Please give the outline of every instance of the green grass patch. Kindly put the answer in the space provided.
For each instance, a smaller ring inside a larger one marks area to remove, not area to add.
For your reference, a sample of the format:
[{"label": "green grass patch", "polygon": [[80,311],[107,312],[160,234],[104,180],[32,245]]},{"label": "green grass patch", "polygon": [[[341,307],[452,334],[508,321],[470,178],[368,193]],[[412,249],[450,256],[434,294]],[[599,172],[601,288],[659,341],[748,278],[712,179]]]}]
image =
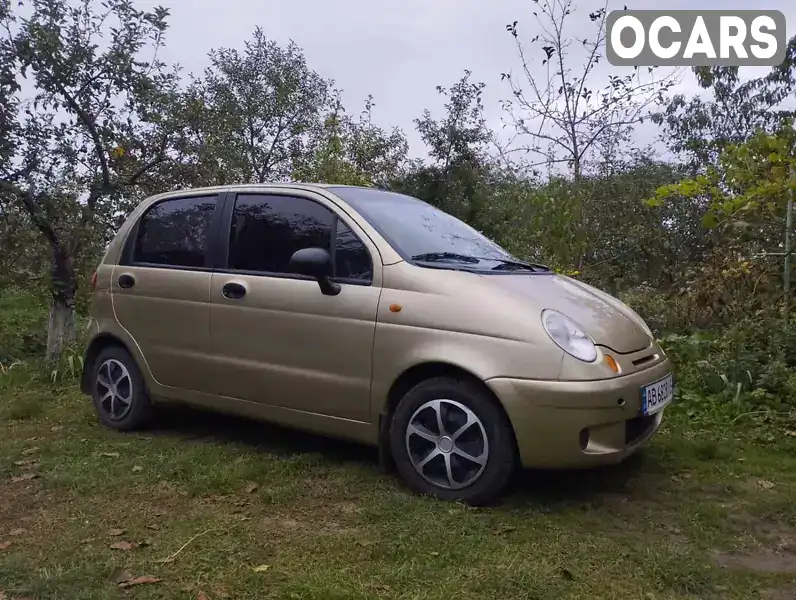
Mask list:
[{"label": "green grass patch", "polygon": [[[647,450],[616,467],[578,472],[524,472],[499,506],[477,509],[412,495],[394,475],[381,473],[374,450],[262,424],[190,410],[163,410],[150,430],[123,435],[99,426],[89,400],[77,391],[78,352],[70,349],[56,367],[42,364],[46,307],[32,299],[0,297],[0,451],[0,597],[44,600],[179,599],[463,599],[497,598],[555,600],[604,598],[634,600],[789,598],[796,592],[796,427],[787,413],[689,396],[667,411],[664,427]],[[124,589],[118,581],[148,575],[161,581]]]},{"label": "green grass patch", "polygon": [[[617,467],[574,473],[524,472],[500,506],[476,509],[409,494],[394,475],[380,473],[374,451],[268,425],[188,410],[165,411],[151,430],[123,435],[99,426],[89,403],[71,384],[54,385],[43,378],[19,376],[2,384],[2,405],[27,406],[36,401],[36,409],[5,409],[0,451],[0,545],[0,589],[7,595],[42,599],[171,598],[300,599],[441,598],[636,599],[643,598],[756,598],[761,590],[786,591],[796,586],[796,507],[792,502],[796,472],[796,457],[791,436],[777,434],[769,445],[750,440],[741,426],[695,424],[680,407],[671,410],[665,427],[648,450]],[[126,592],[112,580],[121,573],[161,579]],[[717,556],[750,557],[755,560],[717,560]],[[112,548],[116,542],[130,542],[128,550]]]}]

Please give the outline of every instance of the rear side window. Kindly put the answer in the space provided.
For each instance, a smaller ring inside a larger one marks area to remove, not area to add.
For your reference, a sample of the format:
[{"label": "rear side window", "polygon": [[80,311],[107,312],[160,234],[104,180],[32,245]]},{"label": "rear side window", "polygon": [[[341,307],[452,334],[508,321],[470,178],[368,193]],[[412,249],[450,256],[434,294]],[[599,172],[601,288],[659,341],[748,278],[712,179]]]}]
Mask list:
[{"label": "rear side window", "polygon": [[138,263],[188,268],[205,266],[209,228],[216,208],[217,196],[169,199],[159,202],[149,209],[139,221],[133,253],[133,262]]},{"label": "rear side window", "polygon": [[372,268],[370,256],[365,246],[345,224],[329,209],[321,204],[308,199],[290,196],[254,194],[239,194],[236,199],[233,212],[229,243],[229,269],[272,274],[290,274],[289,260],[296,251],[311,247],[321,247],[334,256],[334,278],[367,282],[372,281]]}]

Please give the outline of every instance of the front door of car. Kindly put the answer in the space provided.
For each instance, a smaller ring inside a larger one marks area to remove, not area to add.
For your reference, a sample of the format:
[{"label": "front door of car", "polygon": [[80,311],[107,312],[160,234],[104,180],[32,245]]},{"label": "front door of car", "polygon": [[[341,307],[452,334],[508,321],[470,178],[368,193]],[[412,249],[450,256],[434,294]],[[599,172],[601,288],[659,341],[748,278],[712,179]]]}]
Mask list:
[{"label": "front door of car", "polygon": [[165,199],[154,204],[145,211],[130,232],[120,263],[114,267],[112,278],[112,301],[116,319],[132,338],[140,350],[154,379],[161,385],[190,390],[206,391],[208,384],[205,365],[210,345],[210,310],[211,258],[208,251],[215,227],[220,218],[221,206],[218,195],[204,195]]},{"label": "front door of car", "polygon": [[[373,344],[380,287],[381,264],[376,248],[350,219],[345,221],[335,204],[320,196],[287,195],[276,193],[241,193],[229,196],[222,226],[227,244],[226,268],[213,273],[211,287],[211,334],[215,364],[216,391],[220,395],[302,411],[365,422],[370,418],[369,403]],[[295,251],[310,247],[322,247],[332,254],[333,279],[341,285],[341,292],[336,296],[324,295],[315,280],[291,272],[287,264]]]}]

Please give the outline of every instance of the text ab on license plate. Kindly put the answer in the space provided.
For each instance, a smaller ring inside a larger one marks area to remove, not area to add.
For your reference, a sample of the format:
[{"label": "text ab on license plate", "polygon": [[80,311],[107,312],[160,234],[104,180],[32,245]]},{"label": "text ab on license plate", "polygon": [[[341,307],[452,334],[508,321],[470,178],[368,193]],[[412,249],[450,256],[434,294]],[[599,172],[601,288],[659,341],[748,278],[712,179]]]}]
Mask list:
[{"label": "text ab on license plate", "polygon": [[641,392],[642,398],[641,407],[643,415],[650,415],[658,412],[671,402],[673,398],[673,375],[670,373],[663,378],[641,388]]}]

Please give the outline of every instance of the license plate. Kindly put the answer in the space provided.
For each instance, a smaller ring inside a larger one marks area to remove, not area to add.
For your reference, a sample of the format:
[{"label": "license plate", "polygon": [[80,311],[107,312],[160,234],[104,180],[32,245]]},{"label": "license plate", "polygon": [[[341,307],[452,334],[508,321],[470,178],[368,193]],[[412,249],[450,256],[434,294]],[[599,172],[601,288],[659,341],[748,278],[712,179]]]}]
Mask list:
[{"label": "license plate", "polygon": [[641,398],[642,400],[641,407],[643,415],[651,415],[656,413],[662,409],[672,401],[673,397],[673,376],[671,373],[663,378],[641,388]]}]

